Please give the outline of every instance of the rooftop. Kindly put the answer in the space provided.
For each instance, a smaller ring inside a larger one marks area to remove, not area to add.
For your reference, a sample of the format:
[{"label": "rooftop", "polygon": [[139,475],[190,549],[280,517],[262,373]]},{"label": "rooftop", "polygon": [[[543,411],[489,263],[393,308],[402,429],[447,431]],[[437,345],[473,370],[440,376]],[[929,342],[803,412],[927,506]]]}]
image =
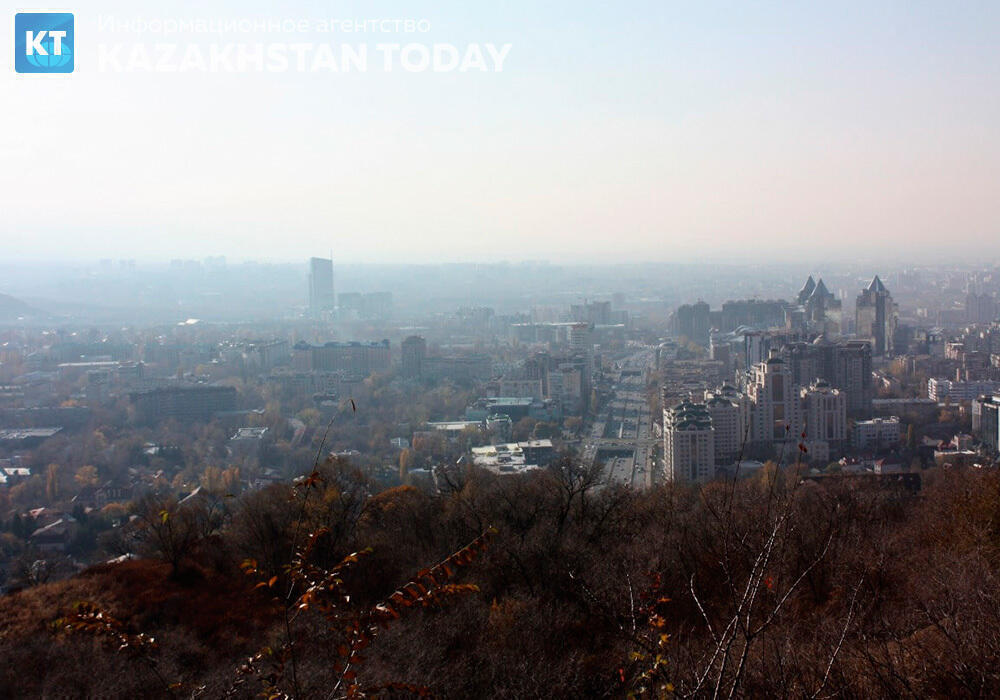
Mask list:
[{"label": "rooftop", "polygon": [[236,432],[231,439],[234,440],[243,440],[262,439],[268,429],[265,427],[240,427]]},{"label": "rooftop", "polygon": [[46,427],[44,428],[22,428],[0,429],[0,441],[14,441],[45,438],[51,437],[61,431],[63,427]]}]

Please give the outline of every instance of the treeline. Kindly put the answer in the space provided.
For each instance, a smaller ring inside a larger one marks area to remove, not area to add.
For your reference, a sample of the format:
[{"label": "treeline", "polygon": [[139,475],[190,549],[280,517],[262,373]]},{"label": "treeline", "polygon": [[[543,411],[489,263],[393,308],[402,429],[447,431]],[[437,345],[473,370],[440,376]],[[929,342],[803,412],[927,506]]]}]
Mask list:
[{"label": "treeline", "polygon": [[[135,525],[120,545],[146,556],[141,560],[97,567],[68,581],[37,587],[0,600],[0,616],[10,622],[0,639],[5,668],[0,675],[3,696],[181,697],[335,697],[354,693],[410,695],[428,692],[441,697],[605,697],[678,695],[883,697],[1000,695],[1000,532],[1000,475],[991,471],[929,471],[918,495],[895,483],[839,476],[813,481],[771,464],[750,478],[698,488],[659,488],[643,493],[600,485],[599,473],[564,458],[545,472],[511,478],[460,468],[441,476],[442,494],[405,487],[374,494],[364,476],[342,461],[328,462],[308,479],[230,498],[208,495],[182,504],[150,498],[136,506]],[[108,635],[64,633],[81,599],[112,615],[124,639],[148,634],[156,644],[101,644]],[[465,551],[443,574],[427,584],[427,568]],[[358,619],[373,630],[355,661]],[[494,530],[487,543],[468,554],[466,546]],[[400,590],[412,592],[412,604],[400,607]]]}]

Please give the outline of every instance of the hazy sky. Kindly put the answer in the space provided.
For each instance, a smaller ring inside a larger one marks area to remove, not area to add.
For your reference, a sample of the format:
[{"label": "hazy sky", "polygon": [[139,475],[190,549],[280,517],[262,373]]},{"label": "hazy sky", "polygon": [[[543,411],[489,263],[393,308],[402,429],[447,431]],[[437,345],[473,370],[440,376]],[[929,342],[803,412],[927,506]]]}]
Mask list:
[{"label": "hazy sky", "polygon": [[[296,259],[332,251],[338,261],[549,260],[792,259],[877,254],[1000,256],[1000,2],[826,2],[822,3],[598,2],[172,2],[144,3],[82,0],[63,7],[76,15],[77,71],[69,76],[14,74],[11,30],[0,31],[0,49],[7,58],[0,76],[0,235],[5,258],[204,257]],[[98,70],[98,45],[173,43],[290,42],[298,39],[277,33],[219,37],[138,35],[97,30],[99,17],[158,18],[427,19],[429,33],[310,35],[300,40],[375,44],[384,42],[512,45],[500,72],[362,72],[124,73]],[[1,20],[14,24],[12,5]]]}]

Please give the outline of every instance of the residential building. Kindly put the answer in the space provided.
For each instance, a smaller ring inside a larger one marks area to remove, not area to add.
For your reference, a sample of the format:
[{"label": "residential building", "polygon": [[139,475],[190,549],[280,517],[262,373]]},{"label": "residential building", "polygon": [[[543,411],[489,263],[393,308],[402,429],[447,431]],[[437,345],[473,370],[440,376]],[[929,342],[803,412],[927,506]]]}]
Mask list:
[{"label": "residential building", "polygon": [[972,431],[993,454],[1000,452],[1000,396],[991,395],[979,397],[972,402]]},{"label": "residential building", "polygon": [[965,306],[966,320],[972,323],[988,324],[998,319],[998,305],[997,300],[994,296],[984,293],[980,295],[971,290],[966,297]]},{"label": "residential building", "polygon": [[956,381],[940,378],[929,378],[928,383],[928,398],[940,403],[946,399],[953,403],[970,402],[981,396],[1000,392],[1000,381]]},{"label": "residential building", "polygon": [[725,386],[718,390],[705,393],[705,405],[711,419],[714,435],[714,460],[717,467],[734,463],[738,460],[747,430],[748,414],[746,397],[731,386]]},{"label": "residential building", "polygon": [[840,390],[845,396],[848,415],[863,418],[870,417],[874,395],[874,385],[872,377],[871,345],[865,341],[831,342],[822,334],[811,343],[799,342],[786,343],[781,349],[781,355],[791,367],[793,382],[800,386],[806,386],[818,379],[826,380],[831,386]]},{"label": "residential building", "polygon": [[571,305],[571,315],[574,322],[581,322],[593,325],[610,325],[612,322],[612,309],[610,301],[598,301],[577,305]]},{"label": "residential building", "polygon": [[311,315],[318,317],[325,312],[332,312],[335,307],[333,268],[332,259],[327,259],[314,257],[309,260],[309,308]]},{"label": "residential building", "polygon": [[571,415],[577,415],[582,411],[583,401],[583,387],[582,370],[578,364],[566,362],[546,374],[546,382],[548,389],[548,396],[559,404],[564,412]]},{"label": "residential building", "polygon": [[804,423],[803,429],[808,443],[812,443],[814,448],[810,450],[810,459],[820,459],[816,443],[825,443],[828,447],[828,453],[839,453],[843,448],[846,438],[847,415],[845,395],[824,380],[818,380],[806,387],[802,388],[800,394],[802,399]]},{"label": "residential building", "polygon": [[296,369],[302,371],[321,371],[342,372],[355,377],[366,377],[373,373],[388,370],[391,363],[391,354],[389,340],[383,340],[378,342],[329,342],[319,346],[314,346],[304,342],[297,343],[293,349],[293,363]]},{"label": "residential building", "polygon": [[251,343],[246,347],[245,358],[248,367],[264,372],[267,372],[276,367],[288,363],[291,356],[291,352],[288,341],[283,339],[273,339]]},{"label": "residential building", "polygon": [[236,410],[237,390],[233,387],[202,385],[180,387],[160,388],[128,394],[135,409],[136,420],[140,423],[153,423],[168,419],[175,419],[181,421],[210,420],[216,413]]},{"label": "residential building", "polygon": [[866,452],[879,452],[898,447],[901,440],[901,431],[899,417],[890,417],[888,418],[876,418],[869,420],[856,422],[853,427],[852,434],[852,444],[856,450]]},{"label": "residential building", "polygon": [[775,353],[771,357],[754,368],[747,391],[751,403],[750,442],[755,445],[763,447],[790,441],[798,442],[802,427],[801,404],[799,390],[793,380],[791,369],[788,364]]},{"label": "residential building", "polygon": [[30,535],[30,544],[41,552],[64,552],[79,530],[79,526],[75,519],[67,514],[63,517],[37,529]]},{"label": "residential building", "polygon": [[707,346],[709,339],[709,332],[711,328],[711,313],[709,304],[702,300],[692,305],[683,305],[676,310],[671,321],[672,330],[676,335],[685,337],[689,340],[703,346]]},{"label": "residential building", "polygon": [[401,344],[401,350],[402,376],[409,378],[413,378],[420,377],[423,372],[423,366],[426,355],[426,341],[422,336],[412,335],[403,340]]},{"label": "residential building", "polygon": [[703,483],[715,477],[715,456],[714,433],[711,416],[705,404],[697,404],[687,400],[670,409],[664,411],[663,439],[664,443],[664,476],[667,481],[676,483],[693,482]]}]

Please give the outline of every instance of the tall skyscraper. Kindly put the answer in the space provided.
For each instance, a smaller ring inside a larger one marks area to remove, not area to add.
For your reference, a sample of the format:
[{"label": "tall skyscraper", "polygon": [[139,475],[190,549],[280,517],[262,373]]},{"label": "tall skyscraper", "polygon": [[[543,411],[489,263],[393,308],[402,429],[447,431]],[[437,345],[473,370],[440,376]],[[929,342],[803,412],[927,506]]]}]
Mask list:
[{"label": "tall skyscraper", "polygon": [[867,288],[863,290],[857,299],[856,310],[856,331],[858,339],[867,340],[872,344],[872,356],[877,357],[893,355],[893,338],[896,328],[898,312],[890,294],[876,274]]},{"label": "tall skyscraper", "polygon": [[569,336],[571,357],[576,358],[578,362],[582,364],[581,371],[581,389],[584,408],[589,407],[590,395],[592,386],[594,358],[593,327],[588,323],[575,323],[570,327]]},{"label": "tall skyscraper", "polygon": [[866,341],[850,341],[838,346],[834,356],[835,365],[829,377],[830,383],[845,393],[848,414],[854,417],[867,417],[871,415],[874,386],[872,375],[872,355],[871,344]]},{"label": "tall skyscraper", "polygon": [[799,292],[797,296],[797,301],[799,305],[804,305],[816,288],[816,284],[812,276],[810,275],[803,287]]},{"label": "tall skyscraper", "polygon": [[686,304],[679,307],[672,316],[671,323],[672,330],[676,335],[685,337],[689,340],[706,347],[709,341],[709,335],[711,328],[711,312],[709,304],[702,300],[692,305]]},{"label": "tall skyscraper", "polygon": [[413,378],[418,377],[422,375],[424,361],[426,357],[426,340],[420,336],[413,335],[408,337],[401,342],[401,351],[402,373],[404,377]]},{"label": "tall skyscraper", "polygon": [[798,440],[802,425],[801,404],[798,386],[794,384],[792,372],[788,364],[774,352],[772,357],[753,368],[752,380],[746,389],[752,405],[750,433],[750,442],[759,446]]},{"label": "tall skyscraper", "polygon": [[990,294],[978,294],[971,290],[967,295],[965,303],[966,320],[972,323],[989,323],[997,319],[998,313],[997,299]]},{"label": "tall skyscraper", "polygon": [[705,482],[715,477],[715,437],[710,413],[704,404],[697,404],[686,400],[675,407],[664,411],[664,431],[663,429],[665,479],[670,482]]},{"label": "tall skyscraper", "polygon": [[839,335],[841,328],[841,303],[826,287],[821,278],[803,304],[806,318],[811,328],[832,337]]},{"label": "tall skyscraper", "polygon": [[803,387],[818,379],[823,379],[845,394],[848,414],[854,417],[870,417],[874,391],[872,376],[871,346],[868,340],[833,343],[821,336],[811,343],[796,342],[787,344],[781,348],[781,354],[791,368],[793,383]]},{"label": "tall skyscraper", "polygon": [[333,271],[332,259],[312,257],[309,262],[309,308],[311,315],[318,316],[325,312],[333,311],[335,306]]},{"label": "tall skyscraper", "polygon": [[721,466],[732,464],[738,460],[745,433],[745,398],[732,387],[724,387],[717,392],[706,392],[705,406],[710,417],[714,436],[714,456],[715,464]]},{"label": "tall skyscraper", "polygon": [[838,453],[846,440],[847,404],[845,395],[824,380],[818,380],[800,390],[803,404],[804,428],[807,441],[818,441],[826,443],[831,451]]}]

